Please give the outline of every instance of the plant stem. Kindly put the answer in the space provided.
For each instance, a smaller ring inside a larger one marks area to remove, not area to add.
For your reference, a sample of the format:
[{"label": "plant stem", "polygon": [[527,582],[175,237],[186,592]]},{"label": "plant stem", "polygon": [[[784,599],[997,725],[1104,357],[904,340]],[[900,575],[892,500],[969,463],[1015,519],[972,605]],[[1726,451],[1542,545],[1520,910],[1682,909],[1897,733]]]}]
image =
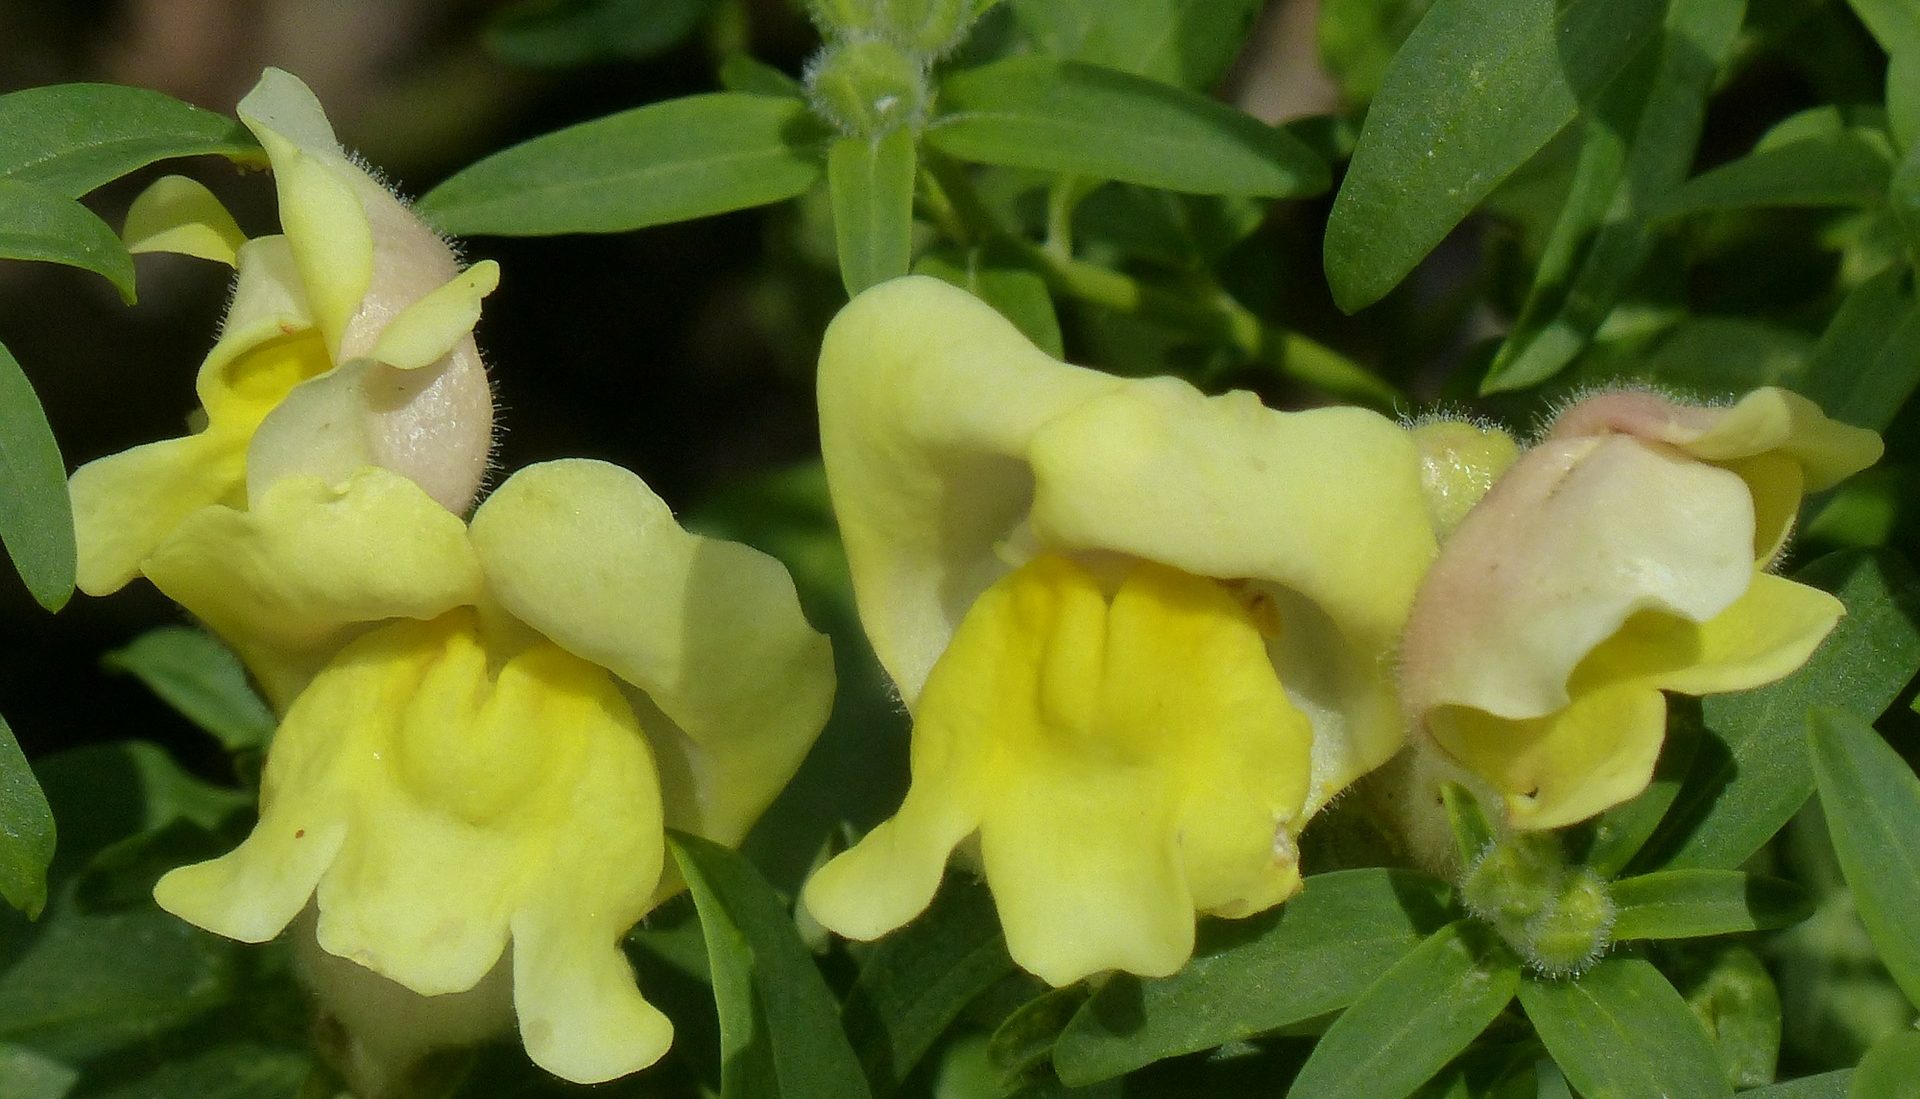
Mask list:
[{"label": "plant stem", "polygon": [[964,245],[990,239],[1009,248],[1021,261],[1042,275],[1054,292],[1092,305],[1165,321],[1232,348],[1253,361],[1266,363],[1293,379],[1339,397],[1384,410],[1409,404],[1406,394],[1360,365],[1308,336],[1270,326],[1222,289],[1199,297],[1143,281],[1109,268],[1079,260],[1005,230],[980,198],[960,165],[932,154],[925,162],[929,203],[941,228]]}]

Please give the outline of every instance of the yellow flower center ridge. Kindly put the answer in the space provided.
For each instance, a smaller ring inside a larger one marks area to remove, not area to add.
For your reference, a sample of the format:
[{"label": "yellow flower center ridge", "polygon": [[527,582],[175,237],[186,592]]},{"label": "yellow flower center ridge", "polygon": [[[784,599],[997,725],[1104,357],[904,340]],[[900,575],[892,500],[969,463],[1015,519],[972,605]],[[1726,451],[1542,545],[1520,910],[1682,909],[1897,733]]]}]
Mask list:
[{"label": "yellow flower center ridge", "polygon": [[1051,982],[1064,983],[1107,968],[1159,975],[1177,970],[1191,951],[1195,911],[1242,916],[1274,905],[1299,888],[1291,841],[1308,789],[1312,727],[1283,691],[1267,652],[1268,633],[1280,623],[1269,601],[1231,585],[1145,561],[1079,563],[1059,555],[1041,555],[1002,579],[976,601],[931,673],[916,708],[912,788],[899,814],[822,872],[809,887],[808,904],[829,928],[867,939],[906,922],[930,899],[947,853],[977,830],[981,857],[1016,961]]}]

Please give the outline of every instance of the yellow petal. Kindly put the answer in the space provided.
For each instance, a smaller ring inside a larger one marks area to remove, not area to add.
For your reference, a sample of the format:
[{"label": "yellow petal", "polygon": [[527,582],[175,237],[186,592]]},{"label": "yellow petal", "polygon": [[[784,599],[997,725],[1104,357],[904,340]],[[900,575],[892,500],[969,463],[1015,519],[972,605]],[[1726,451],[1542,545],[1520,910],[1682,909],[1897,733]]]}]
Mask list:
[{"label": "yellow petal", "polygon": [[459,341],[470,333],[480,317],[480,302],[499,285],[499,264],[489,260],[476,264],[442,286],[408,305],[383,329],[369,357],[381,363],[403,370],[415,370],[432,364],[448,354]]},{"label": "yellow petal", "polygon": [[1637,681],[1668,690],[1697,695],[1749,689],[1778,680],[1802,665],[1845,611],[1831,594],[1766,573],[1755,573],[1751,587],[1728,608],[1705,623],[1694,623],[1661,614],[1641,614],[1630,619],[1617,634],[1599,647],[1576,674],[1576,681],[1607,682]]},{"label": "yellow petal", "polygon": [[1287,699],[1269,664],[1255,612],[1221,584],[1148,563],[1124,568],[1110,599],[1096,574],[1059,556],[1043,555],[1011,574],[980,597],[926,683],[915,719],[912,787],[902,813],[821,870],[804,894],[810,911],[830,928],[871,938],[912,917],[930,897],[940,863],[974,819],[979,821],[981,853],[1014,959],[1044,979],[1060,985],[1106,968],[1165,975],[1190,954],[1195,910],[1243,913],[1276,904],[1297,886],[1297,868],[1275,837],[1297,827],[1308,782],[1310,726]]},{"label": "yellow petal", "polygon": [[73,473],[69,487],[74,514],[77,551],[77,585],[91,596],[115,592],[140,573],[142,563],[188,514],[218,502],[238,503],[242,482],[243,453],[241,440],[206,433],[144,445],[88,463]]},{"label": "yellow petal", "polygon": [[318,944],[426,996],[470,989],[492,969],[511,935],[515,948],[515,998],[529,1050],[539,1063],[577,1082],[597,1082],[651,1063],[670,1040],[668,1024],[640,998],[618,940],[649,908],[663,858],[660,804],[645,739],[607,674],[545,643],[503,659],[483,649],[474,614],[460,610],[431,622],[391,624],[349,645],[295,702],[272,746],[263,782],[261,822],[245,845],[223,859],[169,874],[156,893],[167,907],[222,933],[271,934],[315,894]]},{"label": "yellow petal", "polygon": [[261,680],[271,699],[284,706],[355,625],[390,618],[430,618],[477,599],[483,582],[462,523],[406,479],[385,470],[366,469],[335,489],[315,479],[290,478],[277,483],[249,512],[214,506],[188,515],[146,561],[143,569],[155,585],[232,644]]},{"label": "yellow petal", "polygon": [[372,233],[352,176],[365,176],[347,161],[316,98],[302,82],[282,70],[269,68],[238,106],[237,113],[267,151],[274,174],[282,226],[291,245],[305,291],[332,358],[339,361],[346,325],[358,310],[371,282],[374,263]]},{"label": "yellow petal", "polygon": [[908,276],[860,293],[835,319],[824,337],[818,376],[822,455],[865,629],[880,661],[911,707],[928,673],[975,598],[1010,568],[995,551],[1025,527],[1034,482],[1024,454],[1038,427],[1061,412],[1126,384],[1119,379],[1059,363],[1038,349],[996,311],[964,291],[932,278]]},{"label": "yellow petal", "polygon": [[235,257],[238,270],[233,296],[222,323],[221,343],[249,345],[275,336],[316,328],[291,248],[285,236],[279,234],[251,239],[240,246]]},{"label": "yellow petal", "polygon": [[237,253],[247,239],[225,207],[204,185],[185,176],[169,175],[156,180],[132,201],[121,236],[132,253],[171,252],[237,266]]},{"label": "yellow petal", "polygon": [[1637,681],[1580,693],[1569,705],[1547,716],[1528,720],[1508,720],[1463,707],[1442,707],[1427,716],[1427,727],[1442,749],[1502,792],[1512,826],[1529,829],[1557,828],[1574,823],[1627,800],[1647,787],[1664,738],[1667,705],[1658,690]]},{"label": "yellow petal", "polygon": [[1705,431],[1675,440],[1691,454],[1713,461],[1726,461],[1769,452],[1779,452],[1803,466],[1809,491],[1820,491],[1879,460],[1884,447],[1877,433],[1829,419],[1818,405],[1794,392],[1767,386],[1748,394],[1731,408],[1720,412]]},{"label": "yellow petal", "polygon": [[678,527],[666,505],[635,475],[606,463],[575,460],[539,464],[519,471],[493,493],[472,519],[471,537],[492,593],[507,611],[581,658],[608,669],[642,691],[672,726],[648,725],[661,771],[669,825],[735,844],[795,771],[826,720],[834,688],[830,644],[804,620],[790,577],[777,561],[748,547],[692,534]]},{"label": "yellow petal", "polygon": [[1209,398],[1172,379],[1152,379],[1088,401],[1050,421],[1033,435],[1030,452],[1036,487],[1032,513],[1033,528],[1042,545],[1114,550],[1205,576],[1254,579],[1276,586],[1275,599],[1305,604],[1287,618],[1315,634],[1316,651],[1301,654],[1309,664],[1337,666],[1331,673],[1283,662],[1279,671],[1289,686],[1323,675],[1338,676],[1347,688],[1324,698],[1330,723],[1317,725],[1316,749],[1326,753],[1321,800],[1398,751],[1404,732],[1383,667],[1398,639],[1416,590],[1436,551],[1422,488],[1422,459],[1410,435],[1385,417],[1360,409],[1334,408],[1287,414],[1268,410],[1249,392]]},{"label": "yellow petal", "polygon": [[1470,706],[1513,720],[1542,717],[1569,704],[1568,678],[1589,653],[1639,610],[1655,610],[1701,622],[1722,611],[1746,590],[1753,572],[1754,509],[1746,485],[1734,474],[1627,435],[1550,439],[1524,455],[1459,526],[1423,584],[1401,648],[1403,688],[1408,706],[1416,714],[1444,705]]}]

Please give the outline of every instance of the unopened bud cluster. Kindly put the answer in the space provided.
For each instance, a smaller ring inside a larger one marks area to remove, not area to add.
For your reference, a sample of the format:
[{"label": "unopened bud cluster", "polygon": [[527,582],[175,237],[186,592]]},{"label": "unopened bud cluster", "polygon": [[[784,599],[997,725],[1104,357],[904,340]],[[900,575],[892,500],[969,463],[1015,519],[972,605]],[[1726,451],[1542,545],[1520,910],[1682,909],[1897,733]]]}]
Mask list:
[{"label": "unopened bud cluster", "polygon": [[1462,898],[1471,913],[1487,923],[1536,971],[1551,977],[1578,974],[1599,959],[1608,947],[1616,908],[1604,881],[1588,868],[1567,866],[1556,835],[1542,831],[1512,834],[1490,847],[1466,869],[1462,882]]},{"label": "unopened bud cluster", "polygon": [[932,63],[962,42],[975,19],[989,5],[975,0],[813,0],[809,10],[827,42],[809,65],[805,77],[810,102],[816,113],[850,136],[874,138],[902,127],[916,130],[925,124],[933,99],[929,74]]}]

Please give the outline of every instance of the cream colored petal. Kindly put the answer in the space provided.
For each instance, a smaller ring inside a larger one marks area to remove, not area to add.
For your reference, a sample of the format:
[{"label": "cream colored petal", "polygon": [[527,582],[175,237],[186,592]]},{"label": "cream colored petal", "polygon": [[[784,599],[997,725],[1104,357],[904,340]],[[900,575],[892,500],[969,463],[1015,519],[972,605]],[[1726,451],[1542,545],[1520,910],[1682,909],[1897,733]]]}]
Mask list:
[{"label": "cream colored petal", "polygon": [[1844,612],[1844,606],[1831,594],[1766,573],[1756,573],[1749,589],[1727,609],[1702,624],[1655,613],[1636,615],[1593,653],[1574,678],[1599,683],[1635,681],[1663,689],[1698,695],[1748,689],[1776,681],[1802,665]]},{"label": "cream colored petal", "polygon": [[1343,408],[1284,414],[1267,409],[1247,392],[1207,399],[1182,382],[1158,378],[1089,400],[1036,431],[1030,450],[1036,482],[1032,523],[1042,545],[1114,550],[1206,576],[1255,579],[1273,585],[1287,623],[1313,640],[1310,653],[1283,642],[1276,650],[1288,689],[1316,685],[1316,804],[1391,756],[1403,743],[1403,725],[1386,667],[1420,582],[1436,551],[1422,484],[1422,457],[1408,433],[1376,413]]},{"label": "cream colored petal", "polygon": [[1034,480],[1024,455],[1036,430],[1060,412],[1127,385],[1119,379],[1059,363],[1036,348],[996,311],[965,292],[935,279],[909,276],[864,291],[835,318],[824,339],[818,377],[822,452],[864,626],[878,657],[910,706],[973,599],[1011,567],[995,550],[1024,529]]},{"label": "cream colored petal", "polygon": [[385,327],[368,357],[401,370],[415,370],[429,365],[449,354],[457,343],[471,332],[479,317],[481,301],[499,285],[499,265],[489,259],[471,267],[447,283],[406,306]]},{"label": "cream colored petal", "polygon": [[676,768],[666,766],[668,824],[735,844],[795,771],[825,721],[834,689],[828,640],[807,626],[787,572],[777,561],[748,547],[694,535],[678,527],[665,504],[633,474],[605,463],[575,460],[534,465],[511,476],[475,513],[470,534],[493,594],[508,611],[568,650],[616,674],[640,689],[691,740],[686,773],[692,789],[675,789]]},{"label": "cream colored petal", "polygon": [[279,234],[251,239],[239,247],[235,256],[238,270],[233,297],[222,322],[221,343],[248,343],[266,339],[277,328],[280,335],[316,327],[287,237]]},{"label": "cream colored petal", "polygon": [[1784,389],[1768,387],[1753,391],[1716,418],[1710,427],[1696,436],[1676,441],[1692,454],[1712,461],[1726,461],[1776,451],[1792,458],[1804,468],[1809,491],[1820,491],[1879,460],[1884,447],[1877,433],[1829,419],[1815,403]]},{"label": "cream colored petal", "polygon": [[646,1001],[636,986],[632,968],[615,941],[581,934],[563,905],[550,904],[518,913],[513,919],[515,1006],[523,1041],[531,1059],[542,1068],[572,1083],[594,1085],[647,1067],[664,1055],[671,1043],[674,1029],[666,1016]]},{"label": "cream colored petal", "polygon": [[320,877],[336,857],[346,836],[346,822],[322,807],[309,805],[262,821],[240,847],[219,859],[178,868],[165,874],[154,887],[155,901],[162,909],[198,927],[241,942],[261,943],[275,938],[306,906]]},{"label": "cream colored petal", "polygon": [[1443,705],[1471,706],[1508,719],[1539,718],[1568,704],[1567,678],[1587,655],[1638,611],[1657,610],[1701,622],[1730,606],[1750,584],[1754,536],[1753,504],[1744,483],[1733,474],[1629,435],[1552,439],[1525,454],[1461,523],[1425,580],[1402,644],[1402,684],[1408,707],[1415,715]]},{"label": "cream colored petal", "polygon": [[1466,708],[1444,707],[1428,715],[1428,728],[1442,750],[1495,787],[1503,794],[1511,826],[1525,829],[1550,829],[1578,822],[1629,799],[1646,789],[1664,739],[1667,706],[1659,691],[1640,682],[1628,682],[1581,693],[1569,705],[1545,717],[1514,722]]},{"label": "cream colored petal", "polygon": [[944,779],[937,769],[917,765],[915,782],[898,812],[866,834],[855,846],[831,860],[807,880],[801,898],[811,916],[822,926],[846,938],[870,942],[910,922],[932,902],[953,849],[980,827],[974,798]]},{"label": "cream colored petal", "polygon": [[91,596],[115,592],[140,573],[142,563],[190,513],[219,502],[237,502],[242,488],[243,442],[205,433],[148,444],[85,464],[72,475],[69,488],[74,514],[77,550],[77,585]]},{"label": "cream colored petal", "polygon": [[184,176],[168,175],[148,186],[130,205],[121,235],[131,253],[171,252],[237,266],[237,253],[247,239],[223,204],[203,184]]},{"label": "cream colored petal", "polygon": [[365,176],[347,161],[315,96],[300,80],[281,70],[269,68],[238,106],[237,113],[266,150],[276,179],[281,221],[319,327],[324,331],[331,356],[339,362],[346,324],[358,310],[371,282],[374,262],[372,233],[352,176]]},{"label": "cream colored petal", "polygon": [[[384,470],[367,468],[336,488],[305,477],[282,480],[246,513],[223,507],[204,508],[188,516],[145,562],[144,571],[160,590],[204,621],[261,671],[261,660],[323,659],[355,624],[391,618],[430,618],[477,599],[483,582],[463,525],[406,479]],[[284,705],[300,682],[267,682]]]}]

